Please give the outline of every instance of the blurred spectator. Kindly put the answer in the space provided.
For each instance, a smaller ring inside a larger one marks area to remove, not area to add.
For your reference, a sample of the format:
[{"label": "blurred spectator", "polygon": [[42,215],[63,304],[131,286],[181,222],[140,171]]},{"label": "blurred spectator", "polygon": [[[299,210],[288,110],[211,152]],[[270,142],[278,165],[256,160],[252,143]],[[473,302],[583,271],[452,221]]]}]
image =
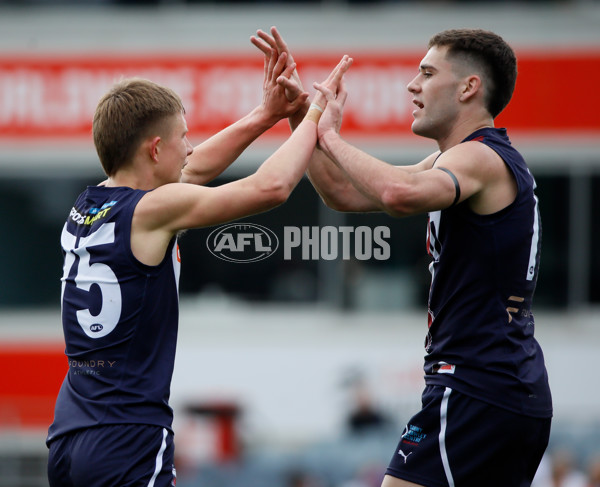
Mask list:
[{"label": "blurred spectator", "polygon": [[600,487],[600,454],[596,454],[589,463],[588,470],[588,482],[587,487]]},{"label": "blurred spectator", "polygon": [[298,470],[295,470],[288,473],[285,486],[288,487],[324,487],[324,484],[316,477],[306,472]]},{"label": "blurred spectator", "polygon": [[361,434],[374,430],[378,430],[390,424],[385,414],[376,407],[373,400],[365,379],[360,373],[355,373],[348,378],[346,383],[351,389],[351,398],[353,405],[347,417],[347,426],[350,432]]},{"label": "blurred spectator", "polygon": [[552,456],[552,464],[551,468],[552,474],[552,487],[587,487],[586,476],[576,466],[572,453],[567,450],[557,450]]},{"label": "blurred spectator", "polygon": [[348,418],[348,426],[351,432],[356,433],[361,433],[369,430],[381,428],[387,424],[387,421],[384,415],[372,403],[370,396],[366,390],[362,389],[362,390],[357,391],[355,408],[351,412]]}]

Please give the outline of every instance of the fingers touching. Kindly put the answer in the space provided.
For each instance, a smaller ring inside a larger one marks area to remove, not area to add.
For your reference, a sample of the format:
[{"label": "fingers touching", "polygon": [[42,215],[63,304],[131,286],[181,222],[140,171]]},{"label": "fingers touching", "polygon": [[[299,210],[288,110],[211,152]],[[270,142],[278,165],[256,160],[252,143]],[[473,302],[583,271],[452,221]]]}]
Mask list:
[{"label": "fingers touching", "polygon": [[[275,26],[270,28],[270,34],[259,29],[255,36],[250,37],[251,43],[259,49],[264,55],[265,84],[272,86],[276,83],[284,90],[287,100],[299,106],[306,102],[309,95],[304,90],[296,69],[296,64],[292,57],[287,44]],[[313,85],[317,92],[314,98],[313,102],[324,108],[329,101],[337,100],[342,106],[345,102],[347,95],[343,81],[343,77],[353,63],[353,59],[345,54],[338,64],[330,73],[325,81]]]},{"label": "fingers touching", "polygon": [[[274,55],[270,57],[270,66],[272,66],[269,75],[269,81],[274,83],[276,79],[283,75],[284,70],[286,69],[286,65],[287,57],[286,53],[282,53],[278,56]],[[295,69],[295,64],[292,70]]]},{"label": "fingers touching", "polygon": [[286,43],[275,27],[270,27],[271,35],[259,29],[256,35],[250,37],[251,42],[267,56],[271,56],[271,50],[275,50],[279,53],[285,52],[289,55],[289,50]]},{"label": "fingers touching", "polygon": [[[266,58],[270,58],[272,54],[272,50],[277,48],[275,47],[277,46],[271,46],[270,43],[267,43],[258,38],[254,36],[251,36],[250,39],[251,43],[264,53]],[[259,30],[258,32],[263,32]]]},{"label": "fingers touching", "polygon": [[[345,54],[336,67],[332,71],[326,80],[321,83],[314,83],[313,87],[318,91],[315,100],[323,109],[326,103],[338,99],[343,104],[345,101],[347,94],[344,86],[343,77],[353,63],[353,59],[346,55]],[[339,98],[342,93],[344,93],[343,99]]]}]

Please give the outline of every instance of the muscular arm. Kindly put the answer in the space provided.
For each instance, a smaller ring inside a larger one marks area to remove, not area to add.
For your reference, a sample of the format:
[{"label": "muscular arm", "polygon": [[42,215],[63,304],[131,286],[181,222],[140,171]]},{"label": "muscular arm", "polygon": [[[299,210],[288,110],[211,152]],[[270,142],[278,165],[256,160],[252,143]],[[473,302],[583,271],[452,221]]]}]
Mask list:
[{"label": "muscular arm", "polygon": [[339,135],[342,121],[343,106],[347,96],[344,85],[341,83],[336,97],[325,84],[315,84],[319,94],[326,99],[327,106],[319,125],[319,140],[322,150],[316,150],[315,153],[321,153],[322,157],[312,157],[309,166],[309,174],[314,185],[328,206],[341,211],[384,211],[394,216],[404,216],[413,213],[407,213],[405,208],[397,206],[397,202],[389,199],[397,195],[393,184],[408,181],[403,194],[410,188],[410,181],[421,177],[422,173],[431,168],[437,154],[433,154],[419,163],[412,166],[393,166],[374,157],[345,142]]},{"label": "muscular arm", "polygon": [[393,216],[400,217],[448,208],[454,203],[457,192],[453,179],[448,173],[438,169],[442,167],[452,172],[458,181],[460,189],[460,198],[457,203],[468,200],[472,210],[483,215],[498,211],[512,202],[516,194],[516,185],[510,172],[502,160],[492,149],[478,142],[467,142],[453,147],[440,155],[433,154],[417,165],[406,168],[393,166],[372,157],[349,144],[332,132],[319,139],[323,148],[363,195],[379,203],[384,211]]},{"label": "muscular arm", "polygon": [[[368,191],[365,186],[352,179],[342,166],[337,164],[320,149],[316,149],[311,158],[307,173],[313,185],[327,206],[338,211],[353,212],[361,212],[384,211],[397,217],[385,204],[383,200],[374,192]],[[372,164],[378,166],[388,172],[385,177],[394,179],[405,174],[415,174],[426,169],[430,168],[437,154],[433,154],[419,163],[411,166],[396,166],[388,164],[355,148],[357,152],[355,156],[359,158],[356,165],[365,164],[365,168]]]},{"label": "muscular arm", "polygon": [[392,166],[365,153],[343,140],[339,133],[346,93],[342,85],[336,95],[324,85],[314,84],[316,88],[326,97],[327,105],[318,127],[319,143],[322,149],[350,180],[355,188],[367,198],[373,201],[389,214],[398,217],[444,209],[467,199],[472,210],[477,213],[486,214],[498,211],[512,202],[516,195],[516,185],[513,175],[499,155],[487,145],[474,141],[460,143],[451,147],[440,154],[433,154],[417,165],[407,168]]}]

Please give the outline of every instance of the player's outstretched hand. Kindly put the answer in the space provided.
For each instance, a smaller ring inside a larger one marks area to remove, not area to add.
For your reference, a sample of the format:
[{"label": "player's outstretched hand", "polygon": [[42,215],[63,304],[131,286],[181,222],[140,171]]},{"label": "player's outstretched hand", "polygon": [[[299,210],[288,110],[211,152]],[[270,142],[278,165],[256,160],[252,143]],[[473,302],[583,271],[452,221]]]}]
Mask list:
[{"label": "player's outstretched hand", "polygon": [[344,75],[352,65],[353,59],[345,55],[323,83],[314,83],[313,85],[317,92],[314,98],[313,103],[318,105],[324,111],[319,121],[318,128],[319,140],[327,131],[333,130],[338,134],[342,123],[343,109],[347,96],[347,92],[345,88]]},{"label": "player's outstretched hand", "polygon": [[[250,41],[265,54],[265,64],[271,56],[274,50],[279,55],[286,53],[286,67],[296,64],[289,49],[287,44],[274,25],[270,30],[271,35],[261,30],[257,30],[257,36],[251,36]],[[281,84],[284,86],[286,95],[290,101],[295,100],[304,90],[299,75],[295,66],[289,76],[281,78]]]},{"label": "player's outstretched hand", "polygon": [[286,118],[295,113],[305,104],[310,94],[302,90],[297,86],[294,92],[294,96],[291,99],[286,96],[286,87],[280,81],[289,79],[296,67],[295,63],[287,64],[288,58],[285,52],[279,53],[275,50],[268,48],[269,54],[265,54],[264,65],[263,95],[262,106],[270,119],[277,121],[281,119]]}]

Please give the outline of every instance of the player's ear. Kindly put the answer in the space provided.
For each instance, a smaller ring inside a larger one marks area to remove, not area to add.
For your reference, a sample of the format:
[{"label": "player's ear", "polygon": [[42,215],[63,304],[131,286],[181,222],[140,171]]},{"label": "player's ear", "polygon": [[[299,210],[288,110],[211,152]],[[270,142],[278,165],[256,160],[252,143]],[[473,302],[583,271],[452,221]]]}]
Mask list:
[{"label": "player's ear", "polygon": [[160,136],[156,136],[150,139],[149,138],[149,142],[148,151],[149,149],[151,159],[157,163],[159,162],[158,159],[159,154],[160,150],[160,144],[161,140]]},{"label": "player's ear", "polygon": [[477,75],[472,75],[465,77],[461,85],[461,89],[460,93],[459,98],[461,102],[465,102],[476,94],[482,89],[481,78]]}]

